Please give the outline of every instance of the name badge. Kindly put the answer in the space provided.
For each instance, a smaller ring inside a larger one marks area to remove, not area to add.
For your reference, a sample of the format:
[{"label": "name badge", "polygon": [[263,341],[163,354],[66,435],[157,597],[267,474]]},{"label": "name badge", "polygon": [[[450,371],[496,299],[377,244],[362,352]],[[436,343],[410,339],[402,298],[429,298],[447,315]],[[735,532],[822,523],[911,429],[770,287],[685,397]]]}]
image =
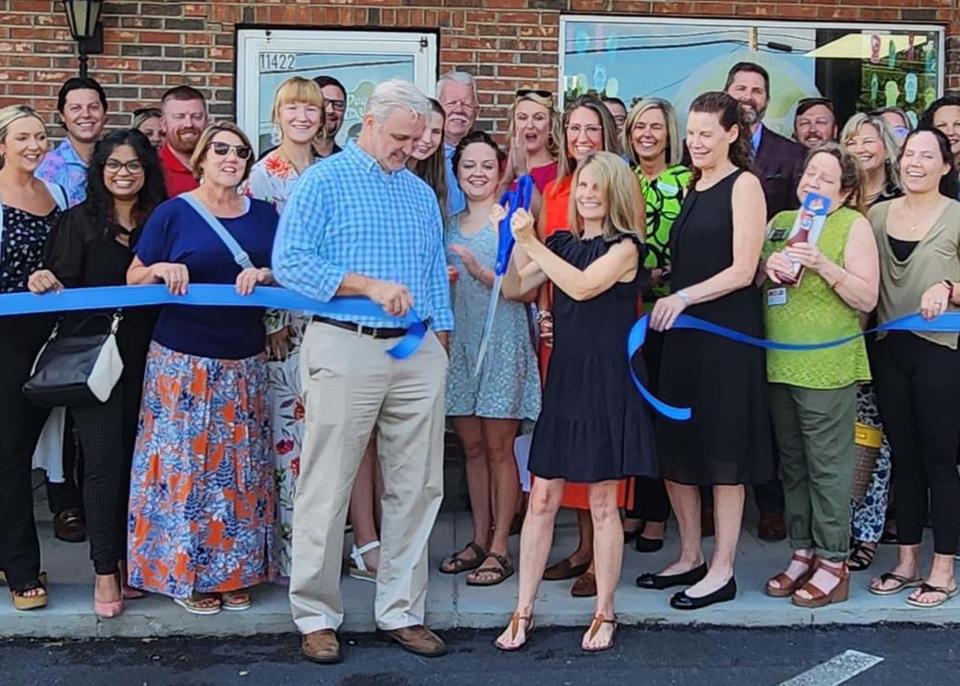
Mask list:
[{"label": "name badge", "polygon": [[772,288],[767,291],[767,303],[768,307],[787,305],[787,289],[783,287],[780,288]]},{"label": "name badge", "polygon": [[768,240],[773,241],[780,241],[785,240],[788,236],[790,228],[776,229],[771,228],[770,232],[769,230]]}]

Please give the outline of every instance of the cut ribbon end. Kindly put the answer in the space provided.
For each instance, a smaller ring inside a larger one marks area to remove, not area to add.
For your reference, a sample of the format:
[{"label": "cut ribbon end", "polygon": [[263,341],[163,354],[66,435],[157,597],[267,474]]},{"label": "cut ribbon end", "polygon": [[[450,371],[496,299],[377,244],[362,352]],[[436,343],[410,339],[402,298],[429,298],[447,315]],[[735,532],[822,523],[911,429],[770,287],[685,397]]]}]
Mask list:
[{"label": "cut ribbon end", "polygon": [[663,416],[674,421],[689,421],[692,416],[692,409],[672,406],[656,398],[644,385],[634,370],[632,362],[635,356],[639,352],[645,341],[649,319],[646,314],[636,321],[628,334],[627,351],[627,361],[633,383],[647,403]]}]

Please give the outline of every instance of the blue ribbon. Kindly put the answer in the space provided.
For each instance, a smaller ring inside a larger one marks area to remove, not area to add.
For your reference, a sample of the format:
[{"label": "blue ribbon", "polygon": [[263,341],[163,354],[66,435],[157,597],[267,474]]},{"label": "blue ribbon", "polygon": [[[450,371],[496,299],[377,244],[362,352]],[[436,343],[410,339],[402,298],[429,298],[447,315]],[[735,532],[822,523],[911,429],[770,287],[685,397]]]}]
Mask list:
[{"label": "blue ribbon", "polygon": [[527,174],[517,178],[517,188],[513,191],[507,191],[500,197],[499,205],[509,208],[507,214],[500,222],[498,228],[498,249],[495,270],[495,275],[502,275],[506,273],[510,258],[515,242],[511,227],[511,221],[517,209],[522,208],[528,211],[532,201],[534,184],[532,176]]},{"label": "blue ribbon", "polygon": [[[327,302],[321,302],[280,287],[258,287],[250,295],[240,296],[233,285],[209,284],[190,284],[186,295],[173,295],[162,285],[93,287],[66,289],[57,293],[38,295],[27,292],[0,295],[0,317],[27,314],[166,305],[250,307],[300,311],[333,318],[357,319],[363,317],[383,318],[385,313],[381,306],[365,298],[357,297],[336,297]],[[426,333],[426,324],[412,311],[397,321],[407,328],[407,334],[387,352],[396,359],[406,359],[418,349]]]},{"label": "blue ribbon", "polygon": [[[905,315],[866,331],[842,338],[824,342],[800,344],[783,342],[759,338],[685,314],[679,315],[672,328],[700,331],[720,336],[733,341],[769,350],[804,352],[835,348],[870,334],[890,331],[960,333],[960,312],[948,312],[930,320],[925,319],[919,314]],[[631,364],[630,369],[633,382],[646,401],[658,412],[669,419],[686,422],[692,415],[691,409],[671,406],[653,396],[636,375]],[[631,362],[645,341],[650,315],[643,315],[634,325],[629,333],[627,346],[628,362]]]}]

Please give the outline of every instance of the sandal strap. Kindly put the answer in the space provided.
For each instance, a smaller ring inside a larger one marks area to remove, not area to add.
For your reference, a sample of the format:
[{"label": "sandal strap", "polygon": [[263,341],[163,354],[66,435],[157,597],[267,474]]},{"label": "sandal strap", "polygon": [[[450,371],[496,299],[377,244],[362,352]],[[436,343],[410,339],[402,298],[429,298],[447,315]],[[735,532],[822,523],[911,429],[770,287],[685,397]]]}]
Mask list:
[{"label": "sandal strap", "polygon": [[809,565],[813,563],[816,559],[814,555],[807,557],[802,556],[798,552],[794,552],[791,557],[791,561],[794,561]]},{"label": "sandal strap", "polygon": [[919,595],[930,593],[936,593],[941,594],[949,598],[952,592],[949,588],[945,587],[933,586],[927,583],[923,583],[919,589]]},{"label": "sandal strap", "polygon": [[364,554],[380,547],[381,545],[379,540],[374,539],[360,547],[353,545],[350,556],[359,571],[369,571],[363,559]]},{"label": "sandal strap", "polygon": [[18,595],[22,595],[27,592],[40,589],[46,592],[46,588],[44,583],[40,578],[34,579],[14,588],[12,591]]},{"label": "sandal strap", "polygon": [[500,566],[500,569],[488,567],[483,567],[475,571],[487,571],[491,569],[495,569],[498,571],[502,571],[505,573],[513,570],[513,566],[510,560],[505,556],[491,551],[487,553],[484,559],[488,558],[492,558],[497,561]]},{"label": "sandal strap", "polygon": [[831,565],[828,565],[818,558],[816,568],[825,571],[841,581],[847,577],[849,573],[845,561],[838,568]]},{"label": "sandal strap", "polygon": [[592,619],[589,629],[589,640],[592,640],[597,634],[604,624],[610,624],[616,626],[617,622],[616,618],[609,619],[605,618],[601,615],[595,615]]},{"label": "sandal strap", "polygon": [[882,573],[879,578],[882,585],[883,584],[889,581],[895,581],[901,584],[901,585],[914,582],[918,580],[905,577],[901,575],[890,572]]},{"label": "sandal strap", "polygon": [[514,641],[520,629],[520,621],[527,621],[527,631],[529,631],[529,626],[532,625],[532,615],[524,616],[517,613],[513,613],[510,620],[511,638]]}]

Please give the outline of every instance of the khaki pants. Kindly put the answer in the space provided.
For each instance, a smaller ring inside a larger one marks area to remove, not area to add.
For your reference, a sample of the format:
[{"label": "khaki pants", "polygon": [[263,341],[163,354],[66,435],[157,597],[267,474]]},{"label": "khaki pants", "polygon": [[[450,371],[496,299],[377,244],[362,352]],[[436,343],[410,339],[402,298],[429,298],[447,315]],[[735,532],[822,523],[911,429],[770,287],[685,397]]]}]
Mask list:
[{"label": "khaki pants", "polygon": [[338,628],[343,620],[340,580],[345,526],[351,490],[370,434],[376,428],[384,489],[382,501],[381,547],[375,604],[376,623],[380,629],[390,630],[424,623],[426,586],[428,574],[427,543],[442,501],[444,398],[447,357],[435,334],[428,331],[419,350],[406,360],[395,360],[386,353],[397,340],[379,340],[315,321],[307,329],[302,347],[300,368],[305,407],[305,430],[294,510],[292,542],[292,568],[289,592],[293,618],[301,633]]},{"label": "khaki pants", "polygon": [[793,549],[814,549],[817,555],[828,561],[837,562],[845,561],[848,557],[851,520],[850,498],[856,461],[854,434],[856,418],[856,385],[832,390],[807,389],[783,384],[770,384],[770,405],[780,458],[780,472],[785,498],[785,517],[790,544]]}]

